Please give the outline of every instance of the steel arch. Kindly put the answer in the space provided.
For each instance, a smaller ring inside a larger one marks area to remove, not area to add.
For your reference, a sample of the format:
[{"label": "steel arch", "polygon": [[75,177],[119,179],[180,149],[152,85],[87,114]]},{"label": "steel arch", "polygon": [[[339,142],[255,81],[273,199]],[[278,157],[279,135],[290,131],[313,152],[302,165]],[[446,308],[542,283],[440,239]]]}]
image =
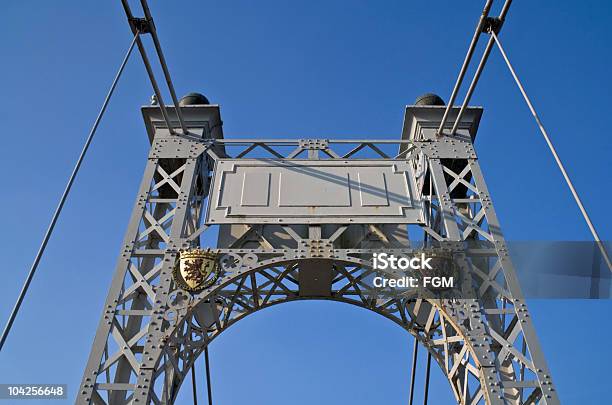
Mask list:
[{"label": "steel arch", "polygon": [[[261,266],[240,268],[225,277],[222,283],[193,296],[176,289],[169,299],[180,304],[170,302],[164,318],[171,324],[164,337],[165,346],[156,360],[156,378],[172,379],[166,385],[169,391],[160,393],[160,401],[167,397],[172,402],[191,366],[207,345],[228,328],[249,315],[272,306],[293,301],[319,299],[341,302],[367,309],[392,321],[414,336],[432,355],[447,378],[458,403],[477,403],[483,398],[497,394],[494,388],[486,392],[491,385],[482,369],[482,359],[470,340],[467,331],[459,314],[465,310],[465,303],[437,300],[398,298],[375,298],[376,291],[362,289],[367,285],[359,282],[358,278],[373,271],[363,266],[363,260],[334,260],[334,267],[344,267],[344,271],[336,270],[334,285],[342,284],[333,290],[330,297],[300,297],[298,284],[300,263],[309,259],[289,260],[282,258],[269,260]],[[351,266],[354,278],[345,270]]]}]

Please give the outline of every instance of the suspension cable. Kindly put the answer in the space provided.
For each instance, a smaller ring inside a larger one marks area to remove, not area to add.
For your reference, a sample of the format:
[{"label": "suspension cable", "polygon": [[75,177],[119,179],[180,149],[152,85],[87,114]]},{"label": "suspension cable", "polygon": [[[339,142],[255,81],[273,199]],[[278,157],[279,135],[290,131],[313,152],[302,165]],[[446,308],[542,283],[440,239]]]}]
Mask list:
[{"label": "suspension cable", "polygon": [[[450,136],[455,135],[464,112],[469,102],[479,80],[481,74],[487,61],[494,44],[492,36],[488,41],[476,71],[469,87],[450,133]],[[506,0],[496,21],[497,26],[496,29],[498,33],[501,29],[512,1],[513,0]]]},{"label": "suspension cable", "polygon": [[450,111],[452,107],[467,70],[483,28],[484,24],[492,5],[493,0],[487,0],[477,25],[466,55],[450,97],[448,104],[437,132],[440,136],[441,135]]},{"label": "suspension cable", "polygon": [[210,373],[209,359],[208,346],[206,346],[204,351],[205,357],[206,380],[207,384],[208,404],[208,405],[212,405],[213,404],[212,397],[212,391]]},{"label": "suspension cable", "polygon": [[191,376],[192,384],[193,400],[193,404],[196,405],[197,405],[197,390],[196,385],[195,366],[195,359],[191,367]]},{"label": "suspension cable", "polygon": [[428,405],[428,397],[430,381],[430,375],[431,357],[431,352],[428,351],[427,361],[426,366],[426,374],[425,378],[424,395],[423,405]]},{"label": "suspension cable", "polygon": [[605,247],[588,215],[586,210],[565,169],[563,164],[558,155],[555,148],[550,139],[547,132],[517,75],[506,54],[499,39],[493,30],[491,35],[498,47],[523,97],[531,112],[561,172],[590,230],[593,237],[607,264],[608,268],[612,271],[612,265]]},{"label": "suspension cable", "polygon": [[147,0],[140,0],[145,16],[151,27],[151,34],[154,44],[170,94],[174,104],[176,113],[184,135],[188,134],[188,132],[176,94],[171,77],[161,46],[156,30],[155,24],[153,23],[153,19],[148,6]]},{"label": "suspension cable", "polygon": [[17,314],[20,308],[41,259],[69,193],[94,136],[108,105],[112,95],[128,61],[135,44],[139,38],[140,32],[136,31],[131,43],[107,94],[86,140],[79,157],[76,163],[50,222],[23,286],[0,339],[0,351],[1,351],[7,338]]},{"label": "suspension cable", "polygon": [[[159,105],[161,113],[171,135],[175,135],[176,133],[173,127],[164,101],[149,60],[143,43],[140,37],[138,35],[137,41],[137,45],[148,75]],[[130,25],[134,18],[127,0],[122,0],[122,4]],[[174,106],[176,110],[179,108],[178,104]]]},{"label": "suspension cable", "polygon": [[409,401],[409,405],[413,405],[414,391],[415,380],[416,374],[417,361],[418,351],[418,340],[415,336],[414,341],[414,345],[412,362],[411,379],[410,384]]}]

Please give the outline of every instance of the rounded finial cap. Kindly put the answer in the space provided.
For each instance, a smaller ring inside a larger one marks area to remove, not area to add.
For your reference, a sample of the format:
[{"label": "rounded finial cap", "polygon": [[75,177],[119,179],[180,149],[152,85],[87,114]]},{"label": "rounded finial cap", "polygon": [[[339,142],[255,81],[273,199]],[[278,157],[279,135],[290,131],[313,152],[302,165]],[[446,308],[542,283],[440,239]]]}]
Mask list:
[{"label": "rounded finial cap", "polygon": [[415,105],[427,105],[440,106],[444,106],[445,104],[444,100],[439,96],[435,94],[431,93],[426,93],[416,98],[418,99],[415,100]]},{"label": "rounded finial cap", "polygon": [[181,106],[194,105],[206,105],[210,104],[209,100],[204,95],[200,93],[192,92],[193,93],[189,93],[181,98],[179,102],[180,107]]}]

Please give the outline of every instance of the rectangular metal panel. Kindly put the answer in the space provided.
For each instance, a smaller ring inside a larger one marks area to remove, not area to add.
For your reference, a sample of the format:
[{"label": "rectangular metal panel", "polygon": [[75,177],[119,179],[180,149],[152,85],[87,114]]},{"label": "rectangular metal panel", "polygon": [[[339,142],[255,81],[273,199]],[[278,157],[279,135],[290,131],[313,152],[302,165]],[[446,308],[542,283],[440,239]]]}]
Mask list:
[{"label": "rectangular metal panel", "polygon": [[359,194],[361,202],[361,206],[389,206],[389,198],[386,183],[386,177],[385,173],[378,170],[372,170],[372,168],[364,168],[359,171],[358,176]]},{"label": "rectangular metal panel", "polygon": [[310,224],[389,223],[422,223],[421,202],[414,198],[414,177],[410,163],[404,160],[337,160],[221,159],[216,162],[206,220],[208,224],[271,223],[296,224]]},{"label": "rectangular metal panel", "polygon": [[270,184],[270,173],[256,172],[248,173],[250,172],[244,172],[243,176],[243,180],[241,200],[241,206],[269,206]]},{"label": "rectangular metal panel", "polygon": [[350,185],[349,172],[341,167],[327,167],[323,170],[309,166],[296,166],[279,173],[279,207],[351,207]]}]

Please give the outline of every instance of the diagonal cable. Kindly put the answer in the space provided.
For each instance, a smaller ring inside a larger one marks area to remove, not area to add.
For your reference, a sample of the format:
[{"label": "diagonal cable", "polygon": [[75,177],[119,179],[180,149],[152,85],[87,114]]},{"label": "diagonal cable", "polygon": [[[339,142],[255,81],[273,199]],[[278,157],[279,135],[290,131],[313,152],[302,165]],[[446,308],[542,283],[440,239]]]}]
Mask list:
[{"label": "diagonal cable", "polygon": [[608,268],[612,271],[612,266],[610,258],[603,243],[600,238],[590,218],[587,213],[585,208],[566,171],[562,162],[557,153],[555,148],[550,139],[547,132],[540,119],[535,109],[521,83],[502,46],[495,32],[491,31],[492,38],[494,39],[519,89],[531,112],[550,150],[569,188],[593,236],[595,241],[601,252],[607,264]]},{"label": "diagonal cable", "polygon": [[30,285],[54,228],[79,170],[86,154],[108,105],[112,95],[127,63],[140,33],[136,31],[126,54],[113,81],[95,121],[91,129],[76,163],[44,236],[41,244],[13,309],[0,339],[0,351],[1,351]]}]

